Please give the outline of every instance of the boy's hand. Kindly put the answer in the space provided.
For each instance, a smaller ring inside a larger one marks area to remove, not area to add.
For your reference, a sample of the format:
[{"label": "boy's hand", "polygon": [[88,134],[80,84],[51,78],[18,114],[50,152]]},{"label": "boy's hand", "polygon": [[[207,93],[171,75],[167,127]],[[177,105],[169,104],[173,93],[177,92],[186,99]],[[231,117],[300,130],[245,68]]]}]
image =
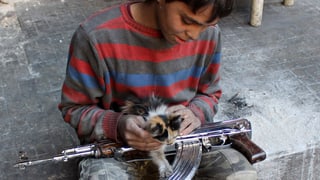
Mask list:
[{"label": "boy's hand", "polygon": [[200,127],[201,123],[200,119],[196,117],[192,111],[188,108],[182,105],[174,105],[176,106],[172,106],[167,109],[168,112],[171,113],[178,115],[180,115],[182,119],[182,121],[180,129],[180,135],[185,135],[190,133],[195,129],[199,127]]},{"label": "boy's hand", "polygon": [[142,117],[141,116],[131,115],[121,115],[121,116],[118,121],[118,125],[117,127],[118,133],[122,139],[124,141],[131,147],[140,150],[145,151],[149,151],[159,149],[162,144],[161,142],[153,138],[150,133],[144,130],[143,128],[144,128],[146,123]]}]

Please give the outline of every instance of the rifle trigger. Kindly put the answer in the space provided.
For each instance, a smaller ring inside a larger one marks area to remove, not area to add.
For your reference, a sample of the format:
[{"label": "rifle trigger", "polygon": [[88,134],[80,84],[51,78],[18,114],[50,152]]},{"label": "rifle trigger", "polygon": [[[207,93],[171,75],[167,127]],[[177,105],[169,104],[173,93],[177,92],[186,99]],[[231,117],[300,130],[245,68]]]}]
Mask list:
[{"label": "rifle trigger", "polygon": [[227,141],[228,137],[224,135],[222,135],[218,138],[222,141],[221,144],[221,145],[225,145],[226,143],[226,139]]},{"label": "rifle trigger", "polygon": [[208,152],[211,146],[211,143],[208,137],[203,137],[202,140],[202,144],[204,148],[205,148]]}]

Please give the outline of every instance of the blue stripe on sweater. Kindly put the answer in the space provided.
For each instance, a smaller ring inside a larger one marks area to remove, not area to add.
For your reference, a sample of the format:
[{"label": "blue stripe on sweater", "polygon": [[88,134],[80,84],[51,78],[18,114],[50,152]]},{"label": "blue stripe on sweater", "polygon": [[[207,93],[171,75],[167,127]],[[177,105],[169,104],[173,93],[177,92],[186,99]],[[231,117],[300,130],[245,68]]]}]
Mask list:
[{"label": "blue stripe on sweater", "polygon": [[86,74],[83,74],[79,72],[74,68],[71,66],[68,67],[68,71],[69,73],[71,78],[76,81],[81,83],[88,88],[96,89],[99,88],[99,85],[96,79],[93,77]]},{"label": "blue stripe on sweater", "polygon": [[218,64],[220,63],[221,57],[221,53],[215,53],[213,57],[212,58],[211,63]]},{"label": "blue stripe on sweater", "polygon": [[195,78],[199,78],[200,77],[203,70],[203,68],[195,67],[192,68],[179,71],[169,74],[162,75],[148,74],[133,74],[117,73],[116,77],[114,72],[110,72],[112,77],[114,77],[116,82],[122,84],[129,86],[138,87],[147,86],[151,86],[155,85],[160,86],[169,86],[175,83],[180,81],[185,80],[191,77]]},{"label": "blue stripe on sweater", "polygon": [[[204,69],[200,67],[194,67],[179,71],[169,74],[162,75],[148,74],[133,74],[117,73],[116,77],[114,72],[110,72],[110,76],[108,73],[105,73],[105,85],[110,83],[109,77],[115,78],[114,80],[119,84],[135,87],[150,86],[158,85],[156,86],[169,86],[180,81],[185,80],[191,77],[196,78],[200,78],[201,75]],[[100,88],[99,84],[95,78],[93,77],[79,72],[71,66],[67,69],[69,69],[70,77],[76,81],[81,82],[88,88],[93,88],[91,89]],[[220,53],[217,53],[212,59],[212,63],[220,63]]]}]

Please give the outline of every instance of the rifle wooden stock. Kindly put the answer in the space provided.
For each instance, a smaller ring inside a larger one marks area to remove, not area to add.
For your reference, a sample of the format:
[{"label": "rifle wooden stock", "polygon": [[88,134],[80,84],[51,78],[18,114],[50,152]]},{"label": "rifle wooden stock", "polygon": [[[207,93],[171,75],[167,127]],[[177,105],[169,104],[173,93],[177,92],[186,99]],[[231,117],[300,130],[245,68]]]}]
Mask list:
[{"label": "rifle wooden stock", "polygon": [[232,143],[231,146],[235,149],[236,149],[244,155],[249,161],[252,164],[257,162],[262,161],[266,158],[266,154],[264,150],[263,150],[257,145],[249,139],[249,138],[246,134],[242,133],[241,134],[237,134],[230,137],[231,143]]}]

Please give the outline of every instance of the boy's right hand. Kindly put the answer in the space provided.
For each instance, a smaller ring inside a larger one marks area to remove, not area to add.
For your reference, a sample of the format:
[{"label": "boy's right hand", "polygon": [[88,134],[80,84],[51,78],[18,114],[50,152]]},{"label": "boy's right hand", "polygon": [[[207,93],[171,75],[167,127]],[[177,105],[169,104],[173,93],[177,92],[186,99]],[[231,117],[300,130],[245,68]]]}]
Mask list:
[{"label": "boy's right hand", "polygon": [[159,149],[162,144],[161,142],[153,138],[150,133],[144,130],[144,128],[146,124],[145,120],[140,116],[132,115],[121,115],[121,116],[118,121],[117,129],[118,133],[123,141],[125,142],[131,147],[135,149],[145,151],[149,151]]}]

